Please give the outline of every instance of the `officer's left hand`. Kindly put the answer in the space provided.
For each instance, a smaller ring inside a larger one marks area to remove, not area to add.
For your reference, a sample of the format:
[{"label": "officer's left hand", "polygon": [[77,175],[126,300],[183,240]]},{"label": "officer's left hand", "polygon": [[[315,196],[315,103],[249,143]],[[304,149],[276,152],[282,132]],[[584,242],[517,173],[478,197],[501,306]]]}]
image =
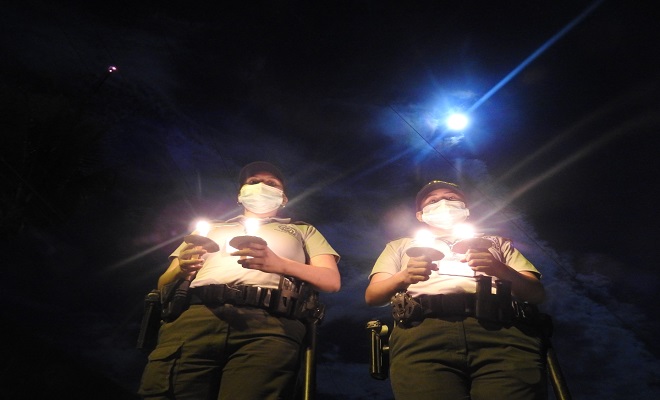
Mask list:
[{"label": "officer's left hand", "polygon": [[281,265],[282,259],[278,256],[266,245],[258,243],[250,242],[243,248],[230,254],[232,256],[241,256],[237,262],[247,269],[254,269],[272,273],[281,273],[277,266]]},{"label": "officer's left hand", "polygon": [[491,276],[498,277],[504,274],[508,267],[497,259],[486,249],[469,249],[465,255],[461,262],[465,262],[470,266],[473,271],[482,273]]}]

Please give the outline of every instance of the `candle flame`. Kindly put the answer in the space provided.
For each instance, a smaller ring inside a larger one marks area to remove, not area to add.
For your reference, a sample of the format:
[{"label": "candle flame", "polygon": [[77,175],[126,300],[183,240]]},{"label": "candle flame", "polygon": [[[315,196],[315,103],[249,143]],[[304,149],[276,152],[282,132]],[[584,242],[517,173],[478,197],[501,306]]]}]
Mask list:
[{"label": "candle flame", "polygon": [[251,236],[255,236],[255,235],[258,230],[260,224],[259,223],[259,219],[253,218],[246,218],[244,226],[245,226],[246,234]]},{"label": "candle flame", "polygon": [[196,227],[196,231],[198,235],[206,237],[208,233],[210,230],[210,225],[208,221],[204,220],[201,220],[197,222]]},{"label": "candle flame", "polygon": [[472,238],[475,237],[475,230],[473,226],[470,224],[464,223],[456,226],[453,231],[453,235],[457,238],[462,239]]},{"label": "candle flame", "polygon": [[435,242],[435,237],[431,231],[423,229],[417,232],[415,236],[415,241],[419,247],[433,247],[433,246]]}]

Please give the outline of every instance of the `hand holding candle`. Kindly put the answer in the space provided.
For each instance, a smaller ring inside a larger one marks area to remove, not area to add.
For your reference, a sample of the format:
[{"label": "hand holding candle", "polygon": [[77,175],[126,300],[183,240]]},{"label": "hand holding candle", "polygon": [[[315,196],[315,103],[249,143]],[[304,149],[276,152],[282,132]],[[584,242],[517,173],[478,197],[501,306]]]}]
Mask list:
[{"label": "hand holding candle", "polygon": [[197,223],[196,230],[191,234],[184,237],[184,240],[188,245],[186,249],[182,251],[179,257],[179,266],[182,271],[189,274],[188,279],[192,279],[195,273],[202,267],[203,263],[200,257],[208,252],[216,252],[220,249],[218,244],[206,236],[211,228],[207,221],[201,221]]},{"label": "hand holding candle", "polygon": [[229,245],[239,250],[231,253],[230,255],[239,257],[238,263],[242,265],[244,268],[253,269],[265,270],[270,258],[276,257],[268,247],[266,241],[260,237],[256,235],[260,225],[260,220],[253,218],[249,218],[244,221],[246,235],[236,236],[229,241]]},{"label": "hand holding candle", "polygon": [[246,247],[251,243],[257,243],[265,245],[267,244],[265,240],[255,235],[259,228],[259,220],[254,218],[247,218],[244,223],[246,235],[236,236],[230,240],[229,245],[235,248],[240,250]]},{"label": "hand holding candle", "polygon": [[440,260],[444,257],[444,253],[434,248],[435,237],[429,230],[419,230],[417,233],[411,247],[406,250],[406,254],[411,257],[427,256],[432,261]]},{"label": "hand holding candle", "polygon": [[210,238],[206,237],[210,229],[210,225],[205,221],[198,221],[195,232],[191,234],[184,237],[184,240],[186,243],[201,247],[208,252],[217,252],[219,249],[219,245]]}]

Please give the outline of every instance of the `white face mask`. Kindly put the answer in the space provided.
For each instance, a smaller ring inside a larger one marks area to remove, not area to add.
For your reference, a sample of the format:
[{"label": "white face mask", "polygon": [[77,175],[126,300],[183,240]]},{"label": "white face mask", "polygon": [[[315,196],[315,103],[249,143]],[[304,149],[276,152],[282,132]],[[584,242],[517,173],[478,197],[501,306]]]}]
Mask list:
[{"label": "white face mask", "polygon": [[466,207],[464,202],[460,201],[448,200],[444,199],[428,205],[422,209],[422,220],[428,224],[434,227],[446,230],[450,230],[456,225],[465,221],[469,215],[469,211]]},{"label": "white face mask", "polygon": [[279,189],[260,182],[257,184],[247,184],[242,186],[238,199],[239,202],[248,210],[257,214],[262,214],[274,211],[282,205],[284,197],[283,191]]}]

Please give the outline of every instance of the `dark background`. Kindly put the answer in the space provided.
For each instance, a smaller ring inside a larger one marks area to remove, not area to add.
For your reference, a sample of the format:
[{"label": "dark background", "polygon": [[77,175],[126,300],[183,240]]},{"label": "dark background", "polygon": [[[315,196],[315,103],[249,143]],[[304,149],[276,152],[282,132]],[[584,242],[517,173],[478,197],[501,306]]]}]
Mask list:
[{"label": "dark background", "polygon": [[[651,7],[624,1],[409,1],[243,2],[106,2],[100,1],[3,1],[0,25],[1,220],[3,239],[3,392],[13,399],[47,397],[133,399],[146,358],[135,346],[144,297],[167,265],[167,258],[198,217],[227,218],[236,215],[237,173],[248,162],[264,159],[279,165],[285,173],[290,202],[283,214],[315,224],[341,255],[342,292],[323,296],[328,314],[319,328],[318,399],[390,399],[389,382],[369,378],[366,322],[374,317],[390,322],[387,309],[367,308],[362,299],[370,268],[387,241],[414,232],[413,197],[421,185],[434,178],[460,182],[470,195],[472,219],[483,231],[509,236],[542,273],[549,297],[542,309],[553,316],[556,328],[554,343],[568,384],[575,399],[610,398],[656,399],[660,393],[657,293],[657,224],[659,95],[657,16]],[[473,123],[462,133],[449,132],[439,123],[451,108],[469,110]]]}]

